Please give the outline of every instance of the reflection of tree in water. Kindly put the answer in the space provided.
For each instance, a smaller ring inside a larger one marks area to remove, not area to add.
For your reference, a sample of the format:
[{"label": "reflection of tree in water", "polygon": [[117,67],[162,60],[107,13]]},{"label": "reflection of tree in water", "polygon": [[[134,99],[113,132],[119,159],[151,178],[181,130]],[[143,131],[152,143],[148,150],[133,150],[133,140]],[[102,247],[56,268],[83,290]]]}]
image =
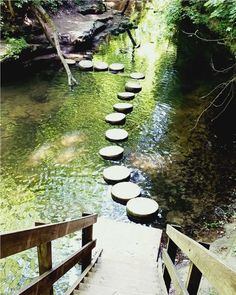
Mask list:
[{"label": "reflection of tree in water", "polygon": [[[232,214],[232,206],[234,200],[235,174],[234,168],[236,163],[236,158],[231,147],[221,146],[202,124],[195,130],[189,134],[192,114],[189,114],[186,120],[186,112],[180,111],[173,120],[172,127],[174,131],[171,135],[176,150],[172,152],[172,158],[162,173],[157,173],[154,178],[157,195],[157,200],[160,204],[167,222],[173,222],[184,225],[189,234],[193,234],[202,229],[205,222],[213,222],[225,219]],[[189,124],[188,128],[185,124]]]}]

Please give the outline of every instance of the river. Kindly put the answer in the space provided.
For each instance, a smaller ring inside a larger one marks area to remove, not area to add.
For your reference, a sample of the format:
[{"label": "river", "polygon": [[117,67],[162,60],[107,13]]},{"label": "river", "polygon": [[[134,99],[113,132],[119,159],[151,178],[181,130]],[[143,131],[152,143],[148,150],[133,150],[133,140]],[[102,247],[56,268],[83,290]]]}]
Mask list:
[{"label": "river", "polygon": [[[195,121],[202,108],[202,102],[198,98],[205,93],[205,85],[187,93],[182,91],[181,81],[175,68],[176,46],[168,40],[164,1],[154,1],[145,5],[141,11],[133,13],[133,18],[138,20],[138,28],[133,33],[135,40],[140,46],[134,49],[130,40],[126,34],[110,37],[101,45],[94,56],[94,60],[101,60],[109,63],[120,62],[125,65],[125,72],[117,75],[106,72],[81,72],[78,67],[73,67],[73,73],[80,85],[72,91],[68,89],[66,76],[63,70],[34,72],[30,75],[17,81],[5,83],[2,88],[2,134],[1,170],[2,174],[1,189],[1,231],[15,230],[33,226],[35,221],[56,222],[78,218],[84,212],[94,212],[112,219],[129,222],[126,216],[125,207],[112,201],[110,194],[110,187],[102,180],[102,170],[112,164],[99,157],[98,150],[108,144],[104,135],[109,126],[104,121],[104,117],[112,111],[112,106],[118,101],[116,93],[122,90],[132,71],[143,71],[147,78],[141,82],[143,89],[133,102],[135,111],[128,115],[125,127],[129,134],[128,141],[120,145],[125,148],[125,156],[119,163],[132,169],[132,181],[141,185],[143,196],[155,199],[160,206],[162,218],[156,223],[174,222],[185,226],[193,232],[208,221],[209,213],[216,212],[223,214],[235,193],[232,188],[232,181],[234,177],[233,165],[235,161],[229,149],[222,151],[216,144],[203,121],[192,131]],[[34,249],[1,261],[3,276],[3,283],[0,290],[0,294],[10,294],[18,287],[28,283],[37,271],[36,253]],[[71,240],[66,239],[53,243],[56,263],[77,247],[79,236],[71,235]],[[62,281],[57,289],[57,294],[61,294]],[[76,274],[76,270],[71,273]]]}]

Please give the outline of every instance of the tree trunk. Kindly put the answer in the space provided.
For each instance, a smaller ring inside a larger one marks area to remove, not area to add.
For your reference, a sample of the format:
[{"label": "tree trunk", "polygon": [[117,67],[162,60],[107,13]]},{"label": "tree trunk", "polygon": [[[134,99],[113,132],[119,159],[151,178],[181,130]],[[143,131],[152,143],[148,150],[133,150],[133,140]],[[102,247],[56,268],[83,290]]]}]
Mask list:
[{"label": "tree trunk", "polygon": [[[60,47],[57,31],[54,23],[50,17],[43,8],[43,7],[39,5],[37,6],[33,6],[32,9],[36,17],[43,29],[46,37],[51,45],[56,48],[57,52],[58,55],[64,67],[68,77],[68,85],[71,87],[78,84],[78,83],[71,73],[70,69],[63,56],[63,54]],[[47,26],[51,29],[53,37],[53,41],[50,35],[50,33],[47,27]]]},{"label": "tree trunk", "polygon": [[15,15],[12,5],[11,0],[8,0],[8,5],[10,13],[13,18],[15,17]]},{"label": "tree trunk", "polygon": [[122,11],[121,14],[124,15],[124,14],[127,9],[129,5],[130,0],[126,0],[126,2]]}]

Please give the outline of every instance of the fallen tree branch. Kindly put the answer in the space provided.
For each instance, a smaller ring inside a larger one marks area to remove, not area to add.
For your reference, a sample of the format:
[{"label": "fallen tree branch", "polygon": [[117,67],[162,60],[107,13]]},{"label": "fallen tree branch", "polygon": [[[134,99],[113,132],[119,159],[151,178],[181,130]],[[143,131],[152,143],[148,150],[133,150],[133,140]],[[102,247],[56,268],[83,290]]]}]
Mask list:
[{"label": "fallen tree branch", "polygon": [[[73,76],[68,65],[65,60],[62,52],[60,46],[58,37],[57,30],[53,21],[52,20],[43,8],[42,6],[38,5],[36,6],[32,6],[32,10],[43,29],[46,37],[51,45],[55,48],[56,48],[57,54],[59,57],[64,67],[67,74],[68,80],[68,85],[71,87],[78,84],[76,80]],[[53,37],[53,39],[52,39],[49,31],[47,27],[47,26],[51,29]]]},{"label": "fallen tree branch", "polygon": [[130,39],[134,47],[137,47],[137,44],[132,35],[130,30],[128,28],[127,32]]}]

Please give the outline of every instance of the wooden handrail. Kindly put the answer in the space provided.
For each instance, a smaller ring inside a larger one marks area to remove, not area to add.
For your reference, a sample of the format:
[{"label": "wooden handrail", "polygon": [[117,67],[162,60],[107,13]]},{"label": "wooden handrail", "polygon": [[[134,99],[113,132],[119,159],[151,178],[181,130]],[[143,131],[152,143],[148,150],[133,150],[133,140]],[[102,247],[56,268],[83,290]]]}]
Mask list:
[{"label": "wooden handrail", "polygon": [[227,266],[219,260],[217,256],[195,241],[181,233],[168,224],[166,232],[170,239],[182,250],[201,272],[217,291],[222,295],[232,295],[236,294],[236,272],[232,269]]},{"label": "wooden handrail", "polygon": [[45,289],[50,287],[60,278],[67,272],[76,264],[83,258],[83,256],[90,252],[96,245],[96,240],[93,240],[84,246],[68,258],[55,267],[38,277],[29,285],[25,288],[21,290],[16,294],[23,295],[41,295],[45,290]]},{"label": "wooden handrail", "polygon": [[56,239],[62,237],[66,235],[93,225],[97,220],[97,214],[93,214],[88,216],[79,218],[79,219],[69,221],[57,223],[55,224],[43,225],[28,229],[15,232],[5,233],[0,235],[1,246],[0,253],[0,259],[20,252],[42,244]]},{"label": "wooden handrail", "polygon": [[165,249],[163,251],[163,260],[172,280],[174,286],[177,294],[180,295],[189,295],[188,291],[187,290],[183,284],[176,271],[175,270],[174,265],[170,257]]},{"label": "wooden handrail", "polygon": [[95,265],[97,262],[100,256],[102,255],[103,249],[100,249],[95,255],[91,262],[87,267],[81,274],[73,285],[68,289],[64,295],[73,295],[74,290],[79,289],[79,285],[83,282],[84,279]]}]

